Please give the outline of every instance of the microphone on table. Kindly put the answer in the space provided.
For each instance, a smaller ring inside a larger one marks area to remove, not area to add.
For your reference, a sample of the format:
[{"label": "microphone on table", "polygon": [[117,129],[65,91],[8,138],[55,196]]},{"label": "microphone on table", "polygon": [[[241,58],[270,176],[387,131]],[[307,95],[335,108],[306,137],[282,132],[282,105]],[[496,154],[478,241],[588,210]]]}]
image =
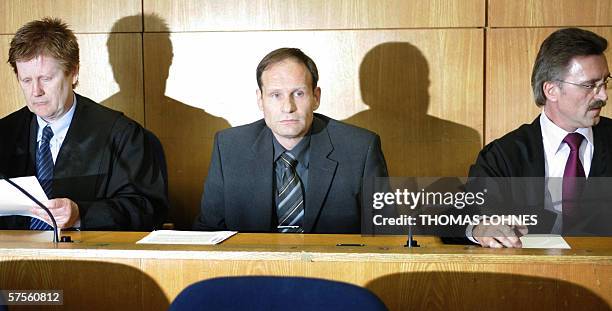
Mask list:
[{"label": "microphone on table", "polygon": [[0,180],[4,180],[17,189],[35,203],[47,213],[51,220],[53,224],[53,243],[59,243],[59,238],[58,229],[56,221],[54,217],[48,208],[43,204],[27,191],[20,186],[15,183],[7,177],[4,174],[0,173]]},{"label": "microphone on table", "polygon": [[419,242],[413,238],[412,225],[408,225],[408,238],[406,244],[404,247],[412,248],[413,247],[419,247],[421,246],[417,243]]}]

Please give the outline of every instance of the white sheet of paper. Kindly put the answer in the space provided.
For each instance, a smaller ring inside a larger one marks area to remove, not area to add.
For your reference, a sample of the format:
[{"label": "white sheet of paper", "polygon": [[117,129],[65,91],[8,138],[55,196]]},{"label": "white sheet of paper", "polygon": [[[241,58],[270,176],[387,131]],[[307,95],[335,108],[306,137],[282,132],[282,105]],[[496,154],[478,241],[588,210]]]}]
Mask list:
[{"label": "white sheet of paper", "polygon": [[178,244],[201,245],[214,245],[222,242],[237,233],[236,231],[218,231],[210,232],[188,231],[162,230],[154,231],[136,243],[139,244]]},{"label": "white sheet of paper", "polygon": [[[39,218],[30,212],[31,208],[38,205],[29,198],[5,180],[0,180],[0,216],[8,216],[17,215],[34,217]],[[35,176],[11,178],[10,180],[21,187],[42,203],[49,201],[44,191]]]},{"label": "white sheet of paper", "polygon": [[530,234],[520,237],[523,248],[532,248],[555,249],[572,249],[569,245],[560,235],[546,234]]}]

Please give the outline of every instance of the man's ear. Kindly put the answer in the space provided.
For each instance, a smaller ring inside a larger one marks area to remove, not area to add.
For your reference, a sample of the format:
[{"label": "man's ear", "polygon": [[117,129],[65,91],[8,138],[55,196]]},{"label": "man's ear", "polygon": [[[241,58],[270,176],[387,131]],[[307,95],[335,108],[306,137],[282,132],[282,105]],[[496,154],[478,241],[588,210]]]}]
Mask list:
[{"label": "man's ear", "polygon": [[313,108],[313,111],[317,110],[319,108],[321,95],[321,91],[320,87],[316,87],[313,94],[315,98],[315,104]]},{"label": "man's ear", "polygon": [[79,66],[78,64],[72,73],[72,87],[75,88],[78,83],[79,73]]},{"label": "man's ear", "polygon": [[261,111],[263,111],[263,102],[262,93],[260,89],[256,89],[257,103],[258,106]]},{"label": "man's ear", "polygon": [[559,86],[557,82],[549,81],[547,81],[543,83],[542,87],[544,96],[545,96],[548,101],[554,102],[558,101],[558,98],[561,92],[560,86]]}]

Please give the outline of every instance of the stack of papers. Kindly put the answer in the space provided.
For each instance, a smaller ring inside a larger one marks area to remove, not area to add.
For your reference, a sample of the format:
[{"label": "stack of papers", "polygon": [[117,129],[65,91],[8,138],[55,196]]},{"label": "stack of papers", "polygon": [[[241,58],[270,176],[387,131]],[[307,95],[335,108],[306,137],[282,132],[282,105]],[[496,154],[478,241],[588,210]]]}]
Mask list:
[{"label": "stack of papers", "polygon": [[529,234],[524,236],[520,237],[522,244],[522,248],[533,248],[556,249],[569,249],[571,248],[567,242],[559,235],[545,234]]},{"label": "stack of papers", "polygon": [[139,244],[177,244],[200,245],[215,245],[220,243],[237,233],[237,231],[220,231],[210,232],[188,231],[162,230],[154,231],[136,243]]},{"label": "stack of papers", "polygon": [[[37,207],[37,204],[15,187],[7,182],[6,180],[0,180],[0,216],[10,216],[17,215],[33,217],[40,219],[40,217],[34,215],[31,211],[32,207]],[[44,204],[48,199],[44,191],[35,176],[11,178],[9,179],[29,193],[40,202]]]}]

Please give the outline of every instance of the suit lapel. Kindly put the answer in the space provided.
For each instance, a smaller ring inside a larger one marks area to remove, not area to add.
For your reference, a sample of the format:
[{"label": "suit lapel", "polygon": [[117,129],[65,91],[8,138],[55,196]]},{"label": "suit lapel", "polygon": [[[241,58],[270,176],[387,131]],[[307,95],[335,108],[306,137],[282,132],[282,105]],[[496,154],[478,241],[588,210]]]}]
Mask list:
[{"label": "suit lapel", "polygon": [[253,217],[257,228],[268,228],[274,232],[273,223],[274,211],[273,195],[273,178],[274,174],[273,161],[273,154],[272,133],[270,129],[264,125],[251,148],[252,153],[247,168],[251,171],[244,177],[252,179],[250,183],[251,187],[250,193],[253,204],[247,208],[252,209],[249,214]]},{"label": "suit lapel", "polygon": [[538,116],[531,124],[526,127],[525,139],[523,143],[522,139],[518,141],[520,153],[518,157],[510,160],[515,161],[513,164],[518,171],[510,176],[522,177],[518,180],[522,180],[526,183],[524,186],[524,196],[530,200],[528,204],[540,207],[544,207],[544,198],[541,194],[545,193],[545,185],[544,181],[545,171],[545,157],[541,126]]},{"label": "suit lapel", "polygon": [[304,230],[306,233],[311,232],[320,213],[324,200],[328,193],[337,167],[337,162],[327,157],[333,152],[333,146],[326,127],[323,121],[315,117],[313,121],[313,127],[311,132],[310,153],[310,159],[308,176],[308,187],[305,200],[306,205],[305,209]]},{"label": "suit lapel", "polygon": [[610,137],[606,135],[607,133],[603,132],[601,127],[595,126],[593,127],[594,145],[594,152],[589,173],[589,177],[603,177],[610,176],[610,172],[607,172],[608,168],[609,154],[609,146],[606,141]]},{"label": "suit lapel", "polygon": [[[54,169],[54,178],[58,179],[68,176],[75,176],[75,172],[81,172],[85,171],[85,167],[90,164],[94,155],[88,156],[87,151],[89,145],[93,145],[94,139],[92,132],[97,130],[95,120],[91,120],[88,116],[86,99],[76,94],[77,98],[77,103],[74,114],[69,127],[65,138],[62,144],[57,157]],[[97,150],[95,147],[89,150]]]},{"label": "suit lapel", "polygon": [[[17,145],[22,147],[17,149],[17,154],[29,154],[29,161],[27,162],[32,165],[27,165],[26,172],[31,168],[33,168],[34,175],[36,175],[36,153],[38,148],[37,144],[38,126],[37,118],[32,114],[32,118],[30,119],[29,130],[28,135],[23,135],[23,137],[29,139],[27,144],[20,143]],[[24,150],[20,149],[27,145],[28,149]]]},{"label": "suit lapel", "polygon": [[35,175],[35,163],[36,143],[38,124],[35,116],[25,107],[18,112],[19,116],[15,120],[5,124],[2,135],[6,135],[0,139],[0,167],[0,172],[4,174],[9,178]]},{"label": "suit lapel", "polygon": [[[519,176],[530,177],[540,177],[545,176],[545,158],[540,121],[538,116],[527,129],[528,132],[526,136],[528,139],[525,148],[522,148],[522,159],[515,159],[517,161],[524,161],[523,159],[527,159],[527,170]],[[517,167],[520,167],[526,165],[523,163],[516,163]]]}]

